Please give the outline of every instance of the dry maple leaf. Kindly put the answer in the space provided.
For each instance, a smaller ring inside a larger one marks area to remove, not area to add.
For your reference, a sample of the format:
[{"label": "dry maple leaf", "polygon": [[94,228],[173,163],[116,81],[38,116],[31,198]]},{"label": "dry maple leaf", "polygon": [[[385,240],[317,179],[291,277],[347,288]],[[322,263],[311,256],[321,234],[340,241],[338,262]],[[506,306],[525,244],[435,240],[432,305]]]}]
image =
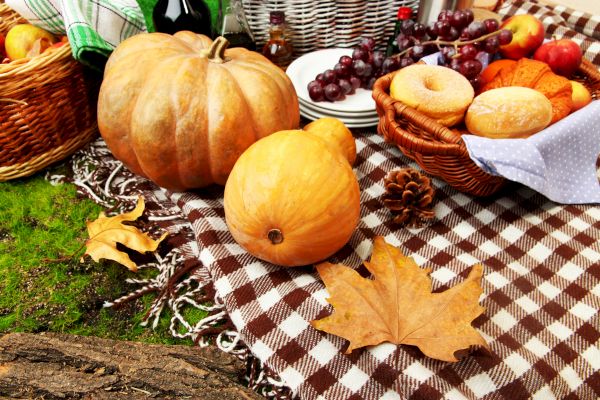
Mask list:
[{"label": "dry maple leaf", "polygon": [[384,238],[377,236],[374,241],[374,247],[370,262],[364,263],[375,279],[362,278],[355,270],[340,264],[322,263],[316,267],[330,294],[328,301],[334,308],[333,314],[320,320],[311,321],[312,327],[350,340],[346,355],[356,348],[387,342],[417,346],[426,356],[445,361],[458,361],[454,353],[475,346],[489,347],[481,335],[471,326],[471,321],[486,310],[477,302],[483,290],[480,285],[483,267],[475,264],[465,281],[441,293],[431,293],[430,269],[420,269],[412,258],[404,256],[400,250],[385,242]]},{"label": "dry maple leaf", "polygon": [[147,234],[142,232],[133,226],[123,224],[123,222],[134,221],[141,216],[144,210],[144,200],[141,196],[137,202],[135,209],[128,213],[117,215],[113,217],[106,217],[105,213],[101,211],[97,220],[91,222],[87,222],[88,233],[90,237],[86,242],[86,251],[84,255],[89,255],[96,262],[103,258],[113,260],[125,266],[134,272],[137,271],[137,265],[131,260],[127,254],[117,249],[117,243],[121,243],[127,247],[142,253],[156,250],[160,242],[166,237],[167,233],[164,233],[159,239],[155,240],[151,239]]}]

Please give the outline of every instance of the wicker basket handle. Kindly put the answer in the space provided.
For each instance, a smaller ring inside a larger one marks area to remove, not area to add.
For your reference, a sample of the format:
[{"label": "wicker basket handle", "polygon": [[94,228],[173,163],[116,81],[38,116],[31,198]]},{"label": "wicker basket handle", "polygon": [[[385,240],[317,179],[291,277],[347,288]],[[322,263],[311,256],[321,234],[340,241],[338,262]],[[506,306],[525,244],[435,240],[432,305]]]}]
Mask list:
[{"label": "wicker basket handle", "polygon": [[[469,154],[461,138],[460,134],[445,127],[427,117],[416,110],[393,98],[387,93],[392,80],[394,73],[390,73],[378,79],[373,88],[373,96],[376,102],[380,119],[380,124],[385,124],[387,129],[380,129],[385,135],[385,139],[394,143],[412,152],[416,152],[426,155],[442,155],[463,156]],[[402,120],[402,125],[398,122]]]}]

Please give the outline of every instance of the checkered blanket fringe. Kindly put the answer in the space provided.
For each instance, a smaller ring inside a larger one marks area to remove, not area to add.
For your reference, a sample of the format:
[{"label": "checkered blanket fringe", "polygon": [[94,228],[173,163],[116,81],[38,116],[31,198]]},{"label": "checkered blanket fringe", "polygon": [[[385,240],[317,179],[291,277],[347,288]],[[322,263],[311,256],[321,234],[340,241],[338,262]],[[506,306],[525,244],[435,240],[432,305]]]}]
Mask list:
[{"label": "checkered blanket fringe", "polygon": [[[160,272],[152,279],[128,279],[128,283],[138,286],[137,290],[113,301],[106,301],[105,307],[118,307],[124,303],[140,297],[147,293],[156,292],[157,296],[144,322],[151,321],[154,328],[163,309],[168,306],[173,313],[170,330],[175,337],[194,337],[194,332],[210,327],[222,321],[223,312],[223,304],[219,301],[209,307],[202,304],[206,298],[201,294],[207,291],[214,293],[210,279],[205,270],[199,263],[185,260],[194,260],[198,254],[189,224],[182,216],[178,208],[168,202],[162,191],[150,182],[135,175],[125,168],[121,162],[114,159],[103,141],[99,139],[79,152],[71,159],[72,176],[68,177],[56,175],[49,176],[49,180],[54,183],[69,181],[75,185],[80,193],[85,195],[107,209],[107,214],[112,215],[130,211],[134,207],[139,196],[143,196],[146,200],[143,229],[151,235],[156,237],[166,230],[169,234],[169,251],[165,254],[154,253],[155,261],[140,265],[140,269],[153,268]],[[193,328],[182,316],[181,309],[187,304],[212,314]],[[179,323],[187,329],[185,334],[179,334]],[[211,302],[214,296],[210,296]]]},{"label": "checkered blanket fringe", "polygon": [[[134,208],[138,197],[143,195],[146,207],[142,220],[141,229],[156,237],[166,230],[169,234],[165,253],[154,252],[154,261],[138,265],[138,269],[154,269],[158,272],[155,277],[147,279],[127,279],[127,283],[137,288],[117,299],[105,302],[104,307],[118,308],[151,292],[155,297],[142,323],[155,329],[163,312],[167,309],[171,316],[169,330],[172,336],[180,339],[189,338],[202,347],[213,344],[223,351],[234,355],[247,365],[244,379],[248,387],[268,398],[283,400],[291,399],[291,392],[277,376],[252,355],[229,319],[222,300],[216,294],[208,272],[198,261],[198,249],[190,224],[181,213],[180,209],[169,201],[163,190],[127,170],[120,161],[114,159],[102,139],[98,139],[74,154],[69,161],[70,173],[66,175],[47,174],[46,179],[53,184],[68,182],[76,186],[79,194],[89,198],[106,209],[106,215],[125,213]],[[183,316],[189,307],[206,311],[208,315],[202,320],[192,323]]]}]

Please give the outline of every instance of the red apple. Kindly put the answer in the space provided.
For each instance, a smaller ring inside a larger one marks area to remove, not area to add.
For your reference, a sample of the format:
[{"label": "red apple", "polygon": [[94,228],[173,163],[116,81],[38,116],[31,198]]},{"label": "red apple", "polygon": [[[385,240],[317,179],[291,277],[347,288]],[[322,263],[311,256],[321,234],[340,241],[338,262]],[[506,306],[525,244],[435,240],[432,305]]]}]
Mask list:
[{"label": "red apple", "polygon": [[564,77],[570,78],[578,68],[582,61],[582,52],[578,44],[572,40],[568,39],[560,39],[558,40],[553,40],[543,44],[535,51],[533,58],[536,60],[544,62],[549,65],[553,72]]},{"label": "red apple", "polygon": [[513,32],[512,42],[500,47],[500,51],[503,57],[516,60],[530,55],[541,45],[544,39],[545,30],[540,20],[533,16],[528,14],[519,14],[511,17],[502,22],[499,29],[507,29]]},{"label": "red apple", "polygon": [[49,53],[47,52],[53,51],[61,47],[67,43],[69,42],[65,41],[58,41],[50,46],[44,49],[43,48],[43,53]]}]

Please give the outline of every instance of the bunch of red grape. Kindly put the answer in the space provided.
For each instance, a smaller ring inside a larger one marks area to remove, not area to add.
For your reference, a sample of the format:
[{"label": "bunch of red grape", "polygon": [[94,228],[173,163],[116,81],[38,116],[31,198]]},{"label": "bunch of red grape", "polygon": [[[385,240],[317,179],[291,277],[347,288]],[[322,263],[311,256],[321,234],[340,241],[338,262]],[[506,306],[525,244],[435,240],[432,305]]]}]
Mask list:
[{"label": "bunch of red grape", "polygon": [[424,56],[438,51],[438,47],[434,43],[423,44],[437,37],[428,33],[429,28],[422,24],[409,19],[401,21],[400,31],[396,39],[395,45],[398,47],[392,50],[404,55],[399,59],[400,67],[402,68],[411,64],[417,61]]},{"label": "bunch of red grape", "polygon": [[398,69],[400,65],[396,57],[386,57],[383,51],[375,50],[376,43],[372,37],[361,38],[358,46],[354,47],[351,56],[345,55],[340,57],[338,61],[332,68],[320,73],[309,83],[307,87],[310,98],[314,101],[329,101],[333,102],[343,100],[346,95],[353,95],[358,88],[371,89],[376,79],[383,75]]},{"label": "bunch of red grape", "polygon": [[[499,31],[499,22],[495,19],[490,18],[483,21],[475,21],[471,19],[472,12],[468,10],[453,11],[442,11],[438,17],[438,21],[434,23],[432,33],[448,34],[450,39],[459,41],[457,46],[445,46],[441,48],[438,64],[452,68],[467,78],[476,90],[481,83],[479,75],[499,50],[500,46],[510,43],[512,39],[512,31],[504,29]],[[442,40],[447,39],[442,36]]]},{"label": "bunch of red grape", "polygon": [[401,25],[400,32],[396,40],[400,56],[400,68],[409,65],[426,55],[439,51],[438,64],[449,67],[465,76],[471,83],[473,87],[477,89],[481,83],[479,75],[498,51],[501,45],[511,43],[513,33],[509,30],[499,30],[499,22],[492,18],[481,21],[475,21],[473,11],[469,9],[453,11],[447,10],[441,11],[437,19],[426,27],[411,20],[404,20]]}]

